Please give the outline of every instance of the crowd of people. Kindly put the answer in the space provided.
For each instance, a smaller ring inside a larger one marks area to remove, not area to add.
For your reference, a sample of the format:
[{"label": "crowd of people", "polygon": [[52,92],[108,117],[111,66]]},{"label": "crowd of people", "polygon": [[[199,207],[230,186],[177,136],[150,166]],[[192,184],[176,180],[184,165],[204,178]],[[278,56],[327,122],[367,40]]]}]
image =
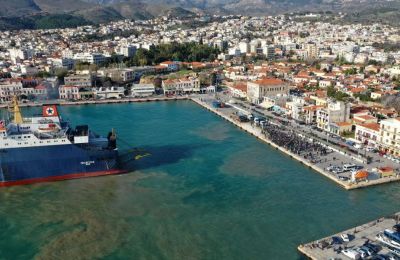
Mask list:
[{"label": "crowd of people", "polygon": [[270,124],[266,124],[262,126],[262,133],[269,139],[276,144],[290,151],[295,154],[302,156],[304,158],[313,162],[317,162],[323,160],[319,158],[328,154],[328,149],[322,145],[314,141],[310,141],[308,138],[300,136],[293,131],[288,131],[283,128],[276,125]]}]

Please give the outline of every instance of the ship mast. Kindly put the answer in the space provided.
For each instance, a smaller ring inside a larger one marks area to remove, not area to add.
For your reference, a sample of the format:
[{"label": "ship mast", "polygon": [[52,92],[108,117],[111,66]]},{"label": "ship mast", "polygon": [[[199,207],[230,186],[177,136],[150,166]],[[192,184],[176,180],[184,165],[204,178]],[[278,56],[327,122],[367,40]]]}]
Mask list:
[{"label": "ship mast", "polygon": [[18,101],[17,96],[14,96],[13,98],[13,102],[12,106],[13,106],[14,119],[14,123],[17,124],[22,124],[23,122],[23,121],[19,105],[18,106]]}]

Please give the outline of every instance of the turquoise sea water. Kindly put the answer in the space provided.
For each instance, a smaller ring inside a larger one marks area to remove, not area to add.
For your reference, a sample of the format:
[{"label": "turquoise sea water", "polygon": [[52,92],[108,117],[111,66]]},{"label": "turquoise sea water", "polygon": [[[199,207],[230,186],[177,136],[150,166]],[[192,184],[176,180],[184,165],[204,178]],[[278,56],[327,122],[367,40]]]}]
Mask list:
[{"label": "turquoise sea water", "polygon": [[[301,259],[296,250],[298,244],[308,242],[397,211],[400,207],[400,184],[390,184],[379,187],[347,192],[330,181],[257,140],[211,113],[188,101],[171,102],[65,107],[61,108],[61,113],[75,124],[87,123],[97,132],[104,135],[114,126],[119,137],[133,146],[146,149],[153,155],[135,162],[136,171],[129,174],[0,189],[0,259],[7,259],[253,259]],[[122,149],[128,146],[124,143],[119,143]]]}]

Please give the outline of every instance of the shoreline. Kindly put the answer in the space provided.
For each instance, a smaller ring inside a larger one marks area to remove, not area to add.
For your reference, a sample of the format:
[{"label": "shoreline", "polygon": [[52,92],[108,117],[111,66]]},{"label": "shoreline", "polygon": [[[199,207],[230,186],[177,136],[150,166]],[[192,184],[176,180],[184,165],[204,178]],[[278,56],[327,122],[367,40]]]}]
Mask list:
[{"label": "shoreline", "polygon": [[249,124],[238,122],[231,118],[227,115],[210,106],[208,103],[203,102],[196,98],[190,98],[193,102],[210,111],[233,124],[248,133],[254,136],[265,143],[266,143],[293,159],[294,159],[302,164],[333,181],[340,186],[346,190],[350,190],[372,186],[391,182],[400,181],[400,176],[382,178],[375,180],[367,181],[369,182],[349,183],[338,179],[319,167],[307,161],[295,154],[281,147],[274,143],[270,140],[266,138],[261,134],[261,130],[251,127]]},{"label": "shoreline", "polygon": [[[340,180],[326,171],[322,168],[312,163],[305,160],[299,156],[277,145],[267,138],[263,136],[260,129],[255,128],[248,124],[239,122],[231,118],[227,114],[222,112],[208,104],[202,101],[198,98],[186,96],[182,96],[178,97],[159,97],[137,98],[114,99],[110,100],[89,100],[72,102],[68,101],[55,100],[54,102],[46,102],[46,101],[35,103],[23,103],[19,105],[22,107],[37,107],[46,104],[55,104],[61,106],[88,105],[132,103],[168,101],[190,100],[198,105],[210,111],[255,137],[279,151],[309,168],[324,176],[337,184],[341,187],[347,190],[351,190],[361,188],[393,182],[400,181],[400,176],[387,177],[355,183]],[[9,104],[0,104],[0,108],[7,108]],[[334,148],[328,147],[336,152],[341,153]],[[353,158],[353,160],[361,160],[358,158]]]},{"label": "shoreline", "polygon": [[[160,97],[138,98],[129,98],[119,99],[99,100],[95,100],[73,101],[75,102],[70,101],[54,100],[53,102],[49,101],[43,101],[35,103],[31,102],[27,103],[20,103],[19,106],[22,107],[36,107],[41,106],[45,104],[55,104],[61,106],[85,105],[96,104],[117,104],[124,103],[143,102],[166,101],[189,100],[189,97],[185,96],[180,96],[182,97]],[[0,104],[0,108],[6,108],[10,105],[8,104]]]}]

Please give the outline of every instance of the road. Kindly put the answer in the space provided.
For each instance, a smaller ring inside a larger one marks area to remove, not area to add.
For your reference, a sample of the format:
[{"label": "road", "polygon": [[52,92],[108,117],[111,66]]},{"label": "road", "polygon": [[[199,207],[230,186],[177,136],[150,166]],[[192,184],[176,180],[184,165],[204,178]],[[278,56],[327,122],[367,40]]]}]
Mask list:
[{"label": "road", "polygon": [[[227,104],[230,100],[234,99],[235,103],[233,109],[242,113],[247,112],[248,114],[252,114],[257,117],[263,117],[278,123],[287,131],[293,131],[297,133],[297,135],[304,136],[317,141],[322,144],[324,144],[338,152],[333,156],[336,158],[330,158],[326,161],[322,162],[320,166],[325,168],[332,165],[341,166],[347,163],[355,163],[371,170],[377,168],[388,166],[394,168],[398,173],[400,170],[400,165],[390,160],[380,156],[378,153],[368,152],[363,149],[357,149],[346,144],[344,139],[338,136],[333,137],[325,132],[318,131],[312,128],[308,125],[302,125],[293,120],[288,119],[282,116],[278,116],[270,111],[258,106],[252,105],[246,101],[241,100],[231,97],[229,94],[219,93],[216,95],[201,95],[202,99],[207,99],[210,103],[217,98],[218,99]],[[343,176],[348,178],[350,174],[348,171],[347,173],[343,173],[337,174],[337,177]],[[372,179],[378,178],[378,176],[371,176]],[[370,160],[368,164],[366,163],[369,156]],[[282,122],[287,122],[284,124],[280,123]]]}]

